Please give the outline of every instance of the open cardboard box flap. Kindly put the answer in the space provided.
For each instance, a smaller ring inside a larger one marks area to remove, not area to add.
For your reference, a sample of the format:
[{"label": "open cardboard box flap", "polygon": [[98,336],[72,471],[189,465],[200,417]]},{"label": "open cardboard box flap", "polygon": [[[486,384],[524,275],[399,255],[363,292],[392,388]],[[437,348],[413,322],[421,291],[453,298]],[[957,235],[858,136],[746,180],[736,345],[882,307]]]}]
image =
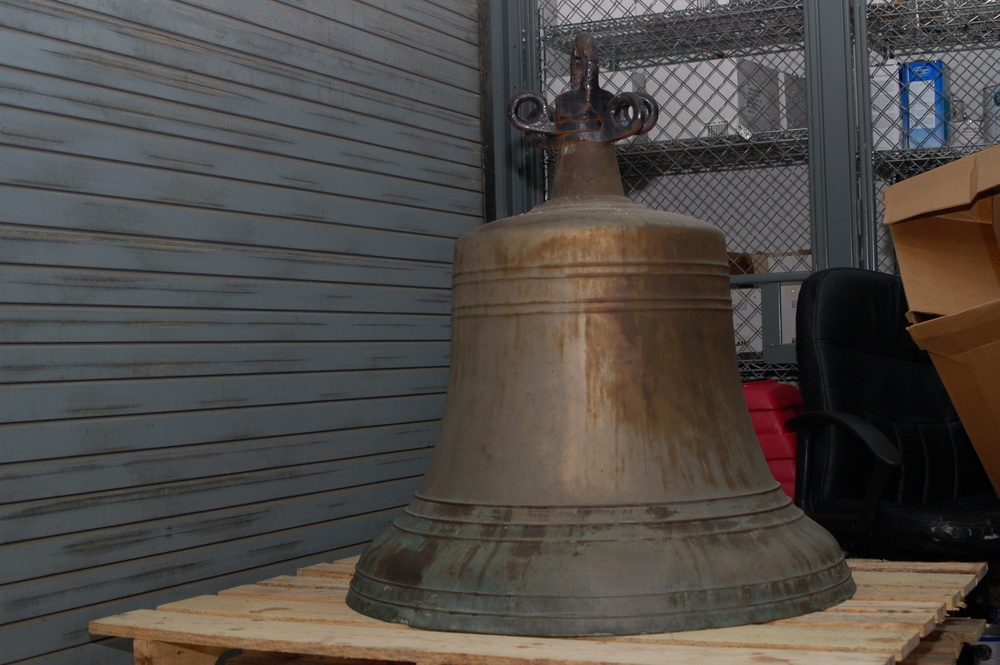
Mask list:
[{"label": "open cardboard box flap", "polygon": [[1000,493],[1000,390],[996,389],[1000,370],[1000,164],[1000,146],[996,146],[895,184],[885,190],[885,223],[890,226],[897,259],[909,307],[910,333],[917,345],[929,353],[995,489]]},{"label": "open cardboard box flap", "polygon": [[1000,146],[996,146],[893,185],[885,191],[885,223],[891,227],[896,254],[910,309],[921,315],[950,315],[1000,299],[1000,193]]}]

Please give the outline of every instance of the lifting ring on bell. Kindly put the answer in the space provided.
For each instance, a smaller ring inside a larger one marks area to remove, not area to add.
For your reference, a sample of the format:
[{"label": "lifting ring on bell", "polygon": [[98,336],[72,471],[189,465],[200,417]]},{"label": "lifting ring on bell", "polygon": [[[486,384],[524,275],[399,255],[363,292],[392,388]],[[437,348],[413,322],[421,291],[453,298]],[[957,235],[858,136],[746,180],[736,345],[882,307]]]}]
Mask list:
[{"label": "lifting ring on bell", "polygon": [[[507,116],[513,126],[522,131],[531,133],[552,134],[556,131],[556,127],[551,118],[551,113],[545,98],[539,94],[532,92],[522,92],[511,99],[508,105]],[[519,114],[522,106],[527,103],[533,103],[534,107],[526,118],[522,118]]]},{"label": "lifting ring on bell", "polygon": [[614,96],[608,103],[600,131],[600,141],[613,142],[640,133],[646,125],[649,117],[649,104],[637,94],[626,92]]}]

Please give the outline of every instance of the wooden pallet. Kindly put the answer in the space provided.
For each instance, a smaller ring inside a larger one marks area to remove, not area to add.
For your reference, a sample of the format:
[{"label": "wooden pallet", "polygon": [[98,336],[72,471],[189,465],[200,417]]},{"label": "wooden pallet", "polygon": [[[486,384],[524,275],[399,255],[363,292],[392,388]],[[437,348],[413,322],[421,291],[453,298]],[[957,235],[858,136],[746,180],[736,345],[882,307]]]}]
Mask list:
[{"label": "wooden pallet", "polygon": [[985,575],[985,563],[908,563],[861,560],[849,561],[859,590],[853,598],[827,610],[764,624],[685,632],[609,638],[541,638],[480,635],[426,631],[370,619],[349,609],[344,602],[355,558],[301,569],[296,576],[285,576],[160,606],[155,610],[139,610],[91,622],[90,631],[96,635],[132,638],[136,665],[214,665],[222,653],[239,648],[244,654],[227,660],[227,665],[342,665],[358,660],[439,665],[659,665],[667,662],[748,665],[752,663],[868,665],[954,663],[963,643],[980,638],[985,622],[947,617]]}]

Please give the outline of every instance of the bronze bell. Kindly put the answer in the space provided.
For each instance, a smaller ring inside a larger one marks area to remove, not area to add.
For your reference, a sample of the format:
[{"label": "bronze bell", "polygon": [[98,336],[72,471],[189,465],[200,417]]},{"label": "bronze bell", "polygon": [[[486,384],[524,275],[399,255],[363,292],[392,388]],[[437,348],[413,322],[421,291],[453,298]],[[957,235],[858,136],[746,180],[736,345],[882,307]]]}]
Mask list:
[{"label": "bronze bell", "polygon": [[[597,56],[589,36],[579,35],[570,68],[573,89],[557,98],[553,114],[538,94],[516,96],[508,110],[512,122],[558,152],[551,199],[524,215],[485,225],[458,239],[454,265],[451,370],[445,411],[429,470],[406,513],[361,554],[346,602],[361,614],[427,629],[521,635],[598,635],[664,632],[768,621],[823,609],[850,597],[856,589],[837,542],[789,501],[769,472],[750,422],[737,373],[725,239],[716,227],[690,217],[651,210],[625,198],[612,142],[650,129],[657,114],[655,101],[629,92],[614,96],[598,88]],[[521,106],[535,106],[527,120],[520,116]]]}]

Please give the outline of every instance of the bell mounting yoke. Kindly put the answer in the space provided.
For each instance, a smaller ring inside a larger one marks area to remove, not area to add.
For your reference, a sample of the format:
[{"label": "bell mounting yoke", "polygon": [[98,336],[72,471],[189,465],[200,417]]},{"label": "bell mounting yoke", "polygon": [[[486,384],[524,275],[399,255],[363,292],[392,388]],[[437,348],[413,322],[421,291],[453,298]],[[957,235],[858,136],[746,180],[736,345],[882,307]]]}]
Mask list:
[{"label": "bell mounting yoke", "polygon": [[[523,92],[510,99],[507,112],[510,123],[527,134],[529,143],[548,150],[555,150],[560,144],[587,141],[610,143],[647,132],[656,124],[659,111],[657,102],[646,93],[624,92],[614,95],[599,86],[599,65],[597,48],[590,33],[580,33],[575,36],[570,66],[570,89],[556,97],[553,110],[543,96],[533,92]],[[525,119],[520,114],[522,107],[527,104],[533,104]]]}]

